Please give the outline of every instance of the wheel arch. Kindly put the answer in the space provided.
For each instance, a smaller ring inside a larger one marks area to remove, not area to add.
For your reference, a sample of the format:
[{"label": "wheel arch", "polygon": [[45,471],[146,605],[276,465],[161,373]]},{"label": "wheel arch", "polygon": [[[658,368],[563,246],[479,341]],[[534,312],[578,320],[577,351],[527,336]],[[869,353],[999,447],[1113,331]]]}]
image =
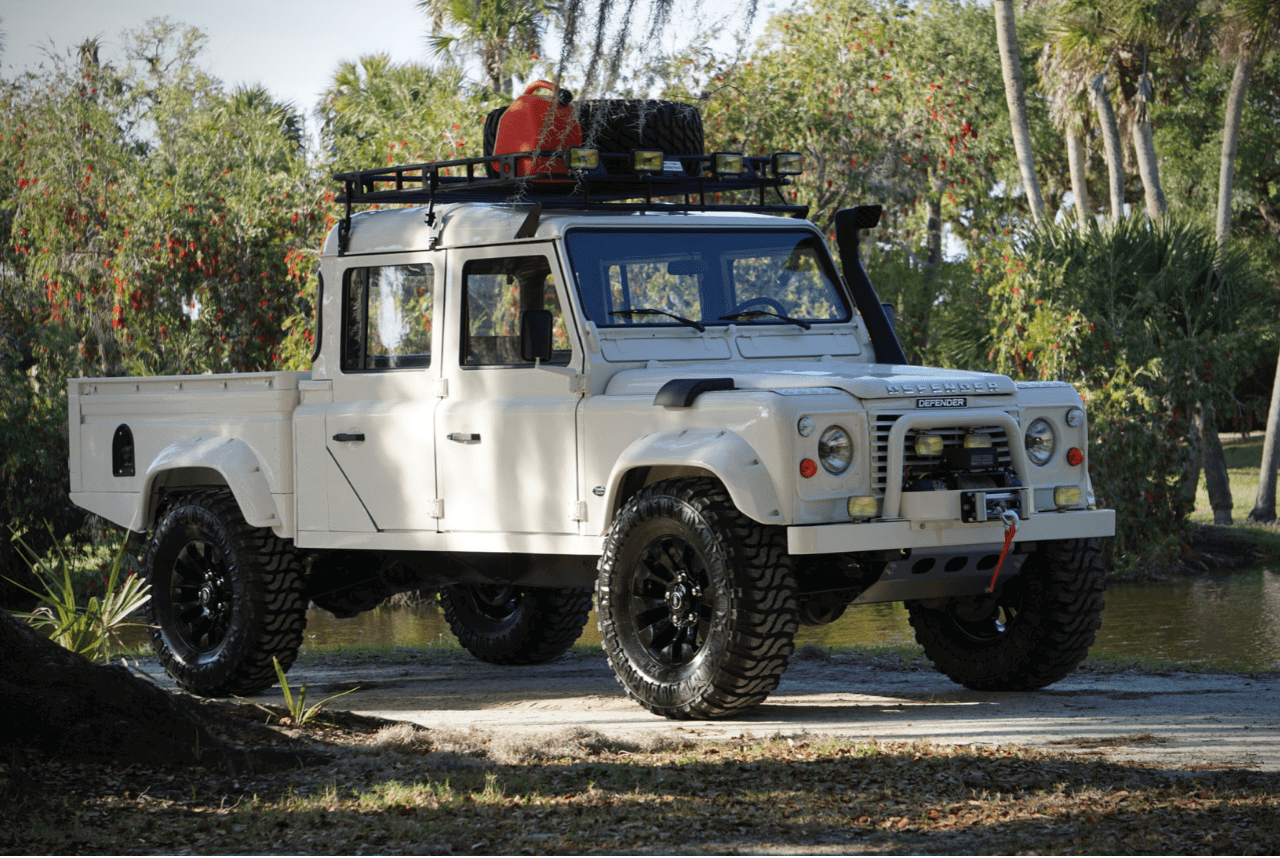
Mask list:
[{"label": "wheel arch", "polygon": [[247,524],[256,527],[272,528],[279,535],[288,535],[282,532],[286,524],[285,516],[272,494],[266,465],[252,448],[243,440],[225,436],[210,438],[185,439],[169,445],[154,458],[144,477],[140,503],[131,530],[143,531],[154,525],[165,495],[186,488],[201,486],[224,486],[230,490]]},{"label": "wheel arch", "polygon": [[764,461],[748,441],[731,431],[715,429],[665,431],[644,436],[631,444],[617,460],[610,475],[606,490],[607,529],[628,500],[647,485],[670,478],[707,476],[716,479],[724,486],[737,509],[750,518],[762,524],[783,524],[785,520],[782,504]]}]

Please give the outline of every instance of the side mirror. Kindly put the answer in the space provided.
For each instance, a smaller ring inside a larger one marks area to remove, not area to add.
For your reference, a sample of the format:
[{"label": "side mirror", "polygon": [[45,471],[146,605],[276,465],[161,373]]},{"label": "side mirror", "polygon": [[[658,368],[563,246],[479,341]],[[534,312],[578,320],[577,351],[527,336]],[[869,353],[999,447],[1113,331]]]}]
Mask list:
[{"label": "side mirror", "polygon": [[890,302],[881,302],[881,306],[889,322],[891,328],[896,331],[896,309],[894,304]]},{"label": "side mirror", "polygon": [[552,358],[553,332],[553,317],[550,311],[542,309],[523,310],[520,319],[520,351],[522,360],[528,362],[540,361],[547,362]]}]

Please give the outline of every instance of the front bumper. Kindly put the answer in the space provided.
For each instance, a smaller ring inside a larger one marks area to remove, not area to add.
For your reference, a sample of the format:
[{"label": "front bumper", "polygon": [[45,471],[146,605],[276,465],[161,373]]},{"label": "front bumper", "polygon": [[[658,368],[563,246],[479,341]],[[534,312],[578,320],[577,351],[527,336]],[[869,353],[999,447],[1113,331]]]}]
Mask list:
[{"label": "front bumper", "polygon": [[[907,549],[932,549],[1003,544],[1005,537],[1003,524],[999,521],[965,523],[958,520],[891,520],[787,527],[788,551],[794,555],[822,554]],[[1025,542],[1113,536],[1115,532],[1115,510],[1103,509],[1036,513],[1018,523],[1013,542]]]}]

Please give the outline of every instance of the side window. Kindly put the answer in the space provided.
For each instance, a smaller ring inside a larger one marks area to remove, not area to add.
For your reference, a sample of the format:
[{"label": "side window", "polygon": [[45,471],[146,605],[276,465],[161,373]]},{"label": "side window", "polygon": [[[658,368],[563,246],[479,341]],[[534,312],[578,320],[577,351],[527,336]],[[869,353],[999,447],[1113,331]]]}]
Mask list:
[{"label": "side window", "polygon": [[556,293],[554,277],[547,259],[539,255],[468,261],[464,267],[464,338],[461,362],[464,366],[528,365],[520,355],[520,313],[525,310],[547,310],[552,313],[554,338],[552,364],[567,365],[571,355],[563,316]]},{"label": "side window", "polygon": [[343,293],[343,323],[342,368],[345,372],[430,366],[434,271],[430,264],[420,264],[359,268],[347,271]]}]

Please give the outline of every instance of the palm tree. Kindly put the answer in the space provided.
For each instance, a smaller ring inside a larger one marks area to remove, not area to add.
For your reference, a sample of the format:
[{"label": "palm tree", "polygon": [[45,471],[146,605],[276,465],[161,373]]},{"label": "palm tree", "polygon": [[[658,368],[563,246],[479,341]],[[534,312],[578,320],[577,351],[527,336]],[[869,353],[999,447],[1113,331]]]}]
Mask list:
[{"label": "palm tree", "polygon": [[1005,93],[1012,129],[1015,152],[1033,220],[1037,224],[1044,220],[1045,206],[1039,182],[1036,174],[1032,147],[1012,0],[993,0],[998,48],[1000,53]]},{"label": "palm tree", "polygon": [[1112,176],[1113,215],[1120,210],[1116,197],[1120,154],[1111,130],[1115,126],[1106,115],[1111,107],[1103,98],[1107,79],[1099,75],[1113,75],[1118,91],[1123,120],[1131,136],[1143,188],[1147,215],[1154,220],[1164,216],[1167,209],[1148,111],[1154,92],[1154,63],[1157,55],[1173,63],[1200,60],[1207,49],[1208,18],[1194,0],[1142,0],[1138,2],[1112,3],[1105,0],[1061,0],[1050,28],[1051,37],[1064,58],[1063,64],[1077,74],[1092,73],[1105,144],[1112,143],[1114,151],[1107,154]]},{"label": "palm tree", "polygon": [[1280,40],[1280,0],[1231,0],[1224,9],[1223,24],[1219,34],[1219,49],[1224,59],[1234,60],[1235,66],[1225,111],[1216,229],[1218,243],[1224,247],[1228,243],[1235,160],[1246,93],[1255,66]]},{"label": "palm tree", "polygon": [[1087,227],[1092,207],[1087,184],[1085,156],[1090,96],[1079,74],[1069,67],[1064,67],[1064,59],[1052,41],[1046,43],[1041,56],[1042,77],[1050,88],[1049,98],[1050,116],[1066,140],[1071,187],[1074,198],[1078,224],[1083,228]]},{"label": "palm tree", "polygon": [[1109,207],[1113,223],[1124,217],[1124,172],[1121,136],[1109,89],[1106,68],[1110,61],[1110,48],[1104,37],[1104,6],[1097,0],[1059,0],[1052,9],[1047,28],[1048,39],[1042,60],[1047,78],[1054,82],[1055,106],[1062,111],[1069,111],[1069,102],[1076,92],[1087,91],[1086,99],[1096,113],[1109,180]]},{"label": "palm tree", "polygon": [[[457,48],[469,48],[476,52],[489,87],[498,94],[513,96],[513,80],[509,64],[513,52],[529,54],[539,53],[541,32],[551,8],[547,0],[418,0],[417,6],[426,12],[432,21],[433,33],[429,38],[432,54],[451,58]],[[459,31],[457,35],[442,32],[447,23]]]},{"label": "palm tree", "polygon": [[[1223,26],[1220,32],[1219,47],[1223,58],[1236,61],[1225,110],[1216,229],[1217,242],[1224,251],[1228,245],[1236,152],[1247,88],[1254,69],[1259,61],[1280,42],[1280,0],[1232,0],[1224,9]],[[1280,430],[1280,360],[1279,358],[1268,415],[1255,505],[1247,517],[1250,521],[1273,522],[1276,518],[1277,471],[1280,467],[1280,447],[1277,443],[1277,435]]]}]

